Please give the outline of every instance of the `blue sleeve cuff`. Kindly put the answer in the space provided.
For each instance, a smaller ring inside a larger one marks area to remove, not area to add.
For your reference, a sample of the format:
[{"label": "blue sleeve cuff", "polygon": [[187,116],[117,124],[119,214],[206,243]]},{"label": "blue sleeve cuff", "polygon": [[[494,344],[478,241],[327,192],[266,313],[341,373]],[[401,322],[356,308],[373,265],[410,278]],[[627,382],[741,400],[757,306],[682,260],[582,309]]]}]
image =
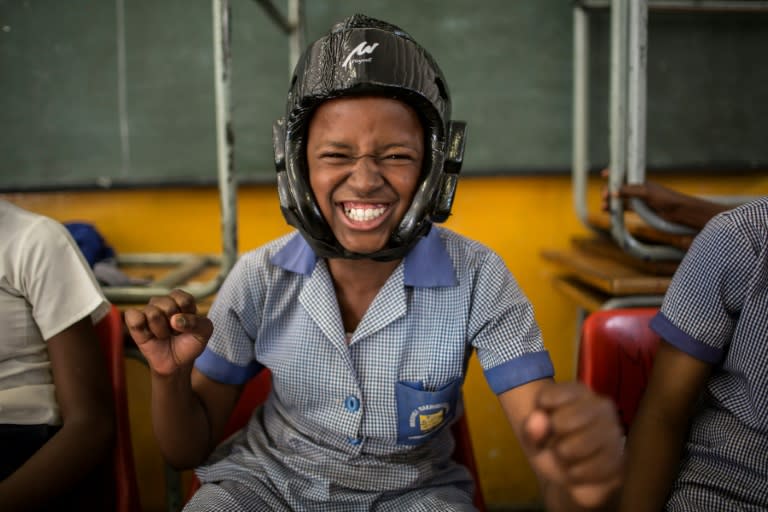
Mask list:
[{"label": "blue sleeve cuff", "polygon": [[498,395],[508,390],[526,383],[544,378],[550,378],[554,376],[554,369],[551,360],[547,351],[539,351],[541,352],[529,353],[521,356],[484,371],[484,374],[491,389]]},{"label": "blue sleeve cuff", "polygon": [[707,363],[714,364],[718,363],[722,359],[723,350],[708,345],[694,338],[674,325],[662,312],[658,312],[650,321],[650,327],[669,344],[691,356]]},{"label": "blue sleeve cuff", "polygon": [[202,354],[196,359],[194,365],[197,369],[208,377],[216,381],[227,384],[239,385],[245,383],[252,377],[262,370],[264,366],[254,360],[246,366],[240,366],[233,363],[215,353],[207,347]]}]

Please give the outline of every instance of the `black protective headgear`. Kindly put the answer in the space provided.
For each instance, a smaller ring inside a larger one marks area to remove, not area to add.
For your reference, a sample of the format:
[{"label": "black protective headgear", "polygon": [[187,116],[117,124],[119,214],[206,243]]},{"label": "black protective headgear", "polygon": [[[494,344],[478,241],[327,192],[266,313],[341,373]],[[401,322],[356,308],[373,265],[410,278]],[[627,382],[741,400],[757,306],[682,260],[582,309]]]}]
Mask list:
[{"label": "black protective headgear", "polygon": [[[282,212],[288,223],[298,229],[315,252],[321,257],[366,258],[389,260],[400,258],[428,231],[432,222],[443,222],[449,217],[463,156],[465,123],[450,121],[451,104],[447,85],[441,71],[429,53],[398,27],[361,15],[354,15],[335,25],[329,33],[309,46],[298,61],[291,80],[285,118],[277,119],[273,128],[273,140],[279,197]],[[386,247],[374,253],[362,254],[347,251],[338,241],[321,213],[309,183],[306,153],[307,127],[315,108],[324,101],[334,98],[357,95],[373,95],[399,99],[410,105],[419,114],[425,133],[425,159],[419,185],[409,208],[392,234]]]}]

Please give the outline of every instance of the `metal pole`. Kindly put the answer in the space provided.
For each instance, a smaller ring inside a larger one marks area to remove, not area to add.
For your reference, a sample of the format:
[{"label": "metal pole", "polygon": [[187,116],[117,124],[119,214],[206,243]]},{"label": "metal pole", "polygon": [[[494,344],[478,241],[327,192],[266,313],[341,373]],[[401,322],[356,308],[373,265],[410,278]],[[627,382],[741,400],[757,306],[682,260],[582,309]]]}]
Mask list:
[{"label": "metal pole", "polygon": [[[610,191],[617,191],[627,176],[629,182],[638,183],[644,181],[645,163],[645,139],[647,34],[647,0],[614,0],[612,16],[612,46],[612,65],[620,69],[612,70],[612,100],[618,104],[612,104],[612,155],[610,181]],[[659,245],[647,245],[636,240],[625,227],[623,201],[617,197],[611,197],[611,232],[614,239],[626,252],[645,260],[680,260],[684,253],[676,248]],[[618,170],[614,172],[613,164],[620,164]],[[615,140],[615,136],[621,136],[623,140]]]},{"label": "metal pole", "polygon": [[573,9],[574,78],[573,87],[573,108],[572,131],[573,135],[572,160],[572,187],[574,207],[578,217],[585,226],[591,227],[588,219],[587,194],[587,187],[589,163],[588,155],[589,125],[589,24],[588,13],[576,3]]},{"label": "metal pole", "polygon": [[230,9],[229,0],[213,0],[212,5],[213,11],[214,57],[217,157],[218,179],[220,196],[222,241],[223,251],[219,286],[237,260],[237,241],[236,182],[234,171],[234,136],[231,118],[230,93],[231,68],[230,21]]},{"label": "metal pole", "polygon": [[[628,139],[628,153],[627,182],[635,184],[645,183],[647,116],[647,66],[648,44],[647,30],[648,20],[648,2],[644,0],[630,2],[629,49],[629,77],[628,84],[629,96]],[[693,229],[667,221],[660,217],[641,200],[633,198],[629,200],[633,210],[645,221],[654,228],[667,233],[688,235],[694,233]]]},{"label": "metal pole", "polygon": [[283,30],[286,34],[290,34],[292,27],[290,20],[285,18],[278,8],[269,0],[254,0],[259,4],[260,4],[266,13],[279,28]]},{"label": "metal pole", "polygon": [[[648,9],[655,11],[712,12],[768,12],[768,1],[740,1],[706,0],[661,0],[648,2]],[[595,9],[612,7],[612,0],[580,0],[576,3],[586,9]]]},{"label": "metal pole", "polygon": [[304,4],[303,0],[289,0],[288,6],[290,31],[289,34],[289,77],[292,75],[299,57],[305,46],[305,35],[304,31],[305,25],[304,8]]},{"label": "metal pole", "polygon": [[617,191],[623,183],[626,175],[626,108],[627,100],[625,59],[627,54],[627,35],[628,15],[627,0],[612,0],[610,38],[610,115],[609,122],[610,162],[609,189],[612,194],[610,201],[610,209],[612,213],[612,227],[618,226],[623,227],[623,201],[617,197],[613,197],[613,193]]},{"label": "metal pole", "polygon": [[627,83],[627,179],[627,183],[643,183],[645,179],[646,129],[646,116],[647,104],[646,100],[647,48],[647,0],[642,0],[629,1],[628,22],[628,34],[627,59],[628,68]]}]

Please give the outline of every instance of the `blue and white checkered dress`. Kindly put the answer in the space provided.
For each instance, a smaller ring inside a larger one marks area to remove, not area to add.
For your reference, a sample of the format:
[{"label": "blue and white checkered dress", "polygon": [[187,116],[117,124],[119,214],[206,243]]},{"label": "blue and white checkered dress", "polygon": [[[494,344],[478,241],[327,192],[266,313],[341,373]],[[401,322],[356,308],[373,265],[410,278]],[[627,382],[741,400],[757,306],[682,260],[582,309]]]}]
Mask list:
[{"label": "blue and white checkered dress", "polygon": [[498,393],[536,379],[552,376],[553,370],[530,305],[501,259],[489,249],[450,231],[435,227],[415,246],[383,286],[347,344],[333,284],[325,260],[318,259],[300,235],[290,234],[243,256],[228,277],[210,312],[216,330],[195,366],[213,380],[240,385],[266,366],[273,374],[273,389],[265,405],[254,414],[247,428],[222,445],[197,473],[204,484],[185,510],[357,510],[398,511],[471,510],[473,484],[467,470],[453,462],[450,426],[462,409],[461,389],[470,355],[475,348],[491,388]]},{"label": "blue and white checkered dress", "polygon": [[650,325],[668,342],[694,357],[713,365],[713,372],[703,394],[701,407],[694,417],[677,479],[665,509],[671,511],[768,511],[768,198],[762,198],[715,217],[697,237],[675,275],[659,312]]}]

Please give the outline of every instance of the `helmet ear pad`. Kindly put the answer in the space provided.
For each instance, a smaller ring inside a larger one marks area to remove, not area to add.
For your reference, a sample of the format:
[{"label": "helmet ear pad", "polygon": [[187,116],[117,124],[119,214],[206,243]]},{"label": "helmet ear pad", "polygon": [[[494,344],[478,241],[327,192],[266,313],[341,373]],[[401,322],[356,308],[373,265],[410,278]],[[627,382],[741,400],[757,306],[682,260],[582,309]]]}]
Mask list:
[{"label": "helmet ear pad", "polygon": [[[305,234],[333,245],[335,238],[329,240],[327,235],[330,231],[326,222],[318,207],[309,183],[308,177],[300,166],[296,164],[297,160],[305,163],[305,155],[294,155],[290,159],[285,156],[287,133],[285,118],[278,118],[273,125],[273,144],[275,164],[277,175],[277,187],[281,211],[289,224],[297,228]],[[300,143],[290,145],[293,151],[305,146]]]},{"label": "helmet ear pad", "polygon": [[454,121],[449,124],[448,138],[445,150],[445,159],[439,185],[432,212],[430,213],[431,221],[438,223],[445,222],[451,213],[456,188],[463,161],[464,152],[466,141],[466,123],[462,121]]},{"label": "helmet ear pad", "polygon": [[466,136],[466,122],[453,121],[448,123],[446,141],[435,141],[431,150],[431,158],[426,175],[420,185],[410,207],[393,236],[397,240],[407,240],[425,233],[431,222],[440,223],[445,222],[450,215],[463,159]]}]

